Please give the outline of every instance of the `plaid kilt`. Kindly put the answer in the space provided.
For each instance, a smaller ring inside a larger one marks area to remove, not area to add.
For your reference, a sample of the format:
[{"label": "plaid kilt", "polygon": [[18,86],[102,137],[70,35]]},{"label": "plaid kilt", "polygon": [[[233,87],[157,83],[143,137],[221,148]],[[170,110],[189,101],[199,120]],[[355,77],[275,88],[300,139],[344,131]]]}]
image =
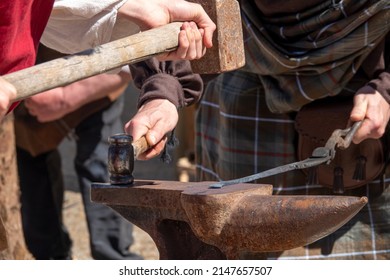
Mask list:
[{"label": "plaid kilt", "polygon": [[[253,1],[240,1],[243,13],[244,37],[247,64],[241,70],[223,74],[209,83],[199,106],[196,118],[196,162],[198,180],[213,181],[236,179],[297,161],[297,136],[294,126],[295,113],[287,113],[299,110],[304,105],[320,98],[341,94],[352,95],[368,81],[356,72],[367,56],[383,40],[390,29],[389,15],[390,11],[389,1],[385,0],[334,1],[328,0],[301,13],[281,13],[276,17],[267,17],[259,11]],[[346,191],[345,195],[365,196],[369,197],[369,203],[354,217],[348,223],[332,234],[308,246],[287,251],[248,255],[247,258],[294,259],[390,259],[390,188],[385,188],[377,181],[363,187]],[[319,186],[307,186],[305,176],[302,171],[292,171],[256,181],[274,185],[274,195],[332,195],[332,189]]]},{"label": "plaid kilt", "polygon": [[[213,181],[235,179],[296,161],[296,147],[297,137],[294,127],[294,114],[273,114],[268,109],[259,75],[242,71],[227,72],[209,83],[204,96],[198,108],[196,119],[196,146],[197,178],[202,181]],[[390,187],[382,191],[380,184],[374,182],[368,186],[348,191],[346,195],[368,196],[370,202],[351,220],[341,228],[332,234],[308,246],[282,252],[277,252],[247,256],[251,259],[263,258],[294,259],[390,259]],[[333,194],[330,189],[323,187],[306,185],[306,178],[302,171],[297,170],[258,180],[258,183],[268,183],[274,185],[274,194],[281,195],[291,195],[306,194],[310,195],[327,194]]]},{"label": "plaid kilt", "polygon": [[258,11],[253,1],[241,1],[246,57],[246,69],[254,73],[260,74],[266,96],[268,107],[272,112],[281,113],[298,110],[304,105],[318,99],[339,94],[349,83],[368,56],[384,39],[390,30],[390,4],[388,0],[345,0],[341,1],[327,0],[300,13],[293,13],[281,10],[279,15],[267,17]]}]

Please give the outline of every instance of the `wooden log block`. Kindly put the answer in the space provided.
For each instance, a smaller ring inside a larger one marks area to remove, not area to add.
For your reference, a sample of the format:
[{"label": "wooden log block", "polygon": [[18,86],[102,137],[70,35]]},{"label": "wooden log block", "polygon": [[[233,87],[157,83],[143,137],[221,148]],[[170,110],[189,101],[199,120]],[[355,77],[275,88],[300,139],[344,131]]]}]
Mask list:
[{"label": "wooden log block", "polygon": [[0,227],[0,244],[5,230],[7,238],[7,244],[3,241],[2,245],[8,245],[2,250],[0,245],[0,259],[14,260],[21,259],[29,259],[31,257],[26,248],[23,235],[20,212],[19,191],[16,160],[15,143],[13,123],[13,118],[11,114],[0,121],[0,204],[0,216],[3,222],[3,231]]}]

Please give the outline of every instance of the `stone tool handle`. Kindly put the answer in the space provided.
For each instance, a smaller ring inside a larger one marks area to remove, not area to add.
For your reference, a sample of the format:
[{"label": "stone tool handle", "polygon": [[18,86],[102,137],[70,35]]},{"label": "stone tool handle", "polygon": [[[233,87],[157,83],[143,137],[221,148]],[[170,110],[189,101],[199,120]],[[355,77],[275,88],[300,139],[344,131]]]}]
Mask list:
[{"label": "stone tool handle", "polygon": [[7,81],[14,85],[17,91],[17,96],[13,101],[21,100],[47,90],[66,85],[89,77],[107,72],[157,55],[175,50],[178,46],[178,36],[182,23],[180,22],[175,22],[163,26],[120,39],[94,48],[47,62],[2,76]]}]

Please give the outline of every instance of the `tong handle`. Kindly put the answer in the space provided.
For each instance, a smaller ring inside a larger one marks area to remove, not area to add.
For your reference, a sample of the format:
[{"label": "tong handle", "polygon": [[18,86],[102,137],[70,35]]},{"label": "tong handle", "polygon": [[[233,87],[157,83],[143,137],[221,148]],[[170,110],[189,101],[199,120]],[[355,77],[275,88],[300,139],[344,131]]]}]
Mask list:
[{"label": "tong handle", "polygon": [[[360,127],[361,126],[363,121],[360,121],[356,122],[350,127],[341,131],[340,140],[337,144],[337,147],[341,149],[345,149],[348,148],[356,132]],[[342,136],[345,136],[343,139]]]},{"label": "tong handle", "polygon": [[328,151],[330,160],[334,158],[336,152],[336,148],[345,149],[347,149],[352,141],[353,138],[356,132],[359,128],[361,125],[363,121],[359,121],[355,123],[350,127],[345,129],[335,129],[323,148],[321,149],[324,149]]}]

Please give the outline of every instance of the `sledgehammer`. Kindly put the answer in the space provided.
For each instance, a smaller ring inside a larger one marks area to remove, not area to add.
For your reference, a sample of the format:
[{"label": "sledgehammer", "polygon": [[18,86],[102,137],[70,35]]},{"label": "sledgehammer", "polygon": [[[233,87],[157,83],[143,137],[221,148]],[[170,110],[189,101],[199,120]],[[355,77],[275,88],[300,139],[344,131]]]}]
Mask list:
[{"label": "sledgehammer", "polygon": [[[15,86],[18,95],[13,101],[21,100],[41,92],[58,87],[67,85],[76,81],[113,70],[129,64],[135,63],[160,54],[175,50],[178,46],[178,36],[182,23],[175,22],[111,42],[88,50],[44,63],[3,76],[3,78]],[[192,65],[194,72],[203,74],[218,73],[232,70],[242,67],[245,62],[239,3],[235,0],[196,0],[202,6],[217,26],[217,31],[213,38],[213,46],[202,59],[194,61]]]}]

